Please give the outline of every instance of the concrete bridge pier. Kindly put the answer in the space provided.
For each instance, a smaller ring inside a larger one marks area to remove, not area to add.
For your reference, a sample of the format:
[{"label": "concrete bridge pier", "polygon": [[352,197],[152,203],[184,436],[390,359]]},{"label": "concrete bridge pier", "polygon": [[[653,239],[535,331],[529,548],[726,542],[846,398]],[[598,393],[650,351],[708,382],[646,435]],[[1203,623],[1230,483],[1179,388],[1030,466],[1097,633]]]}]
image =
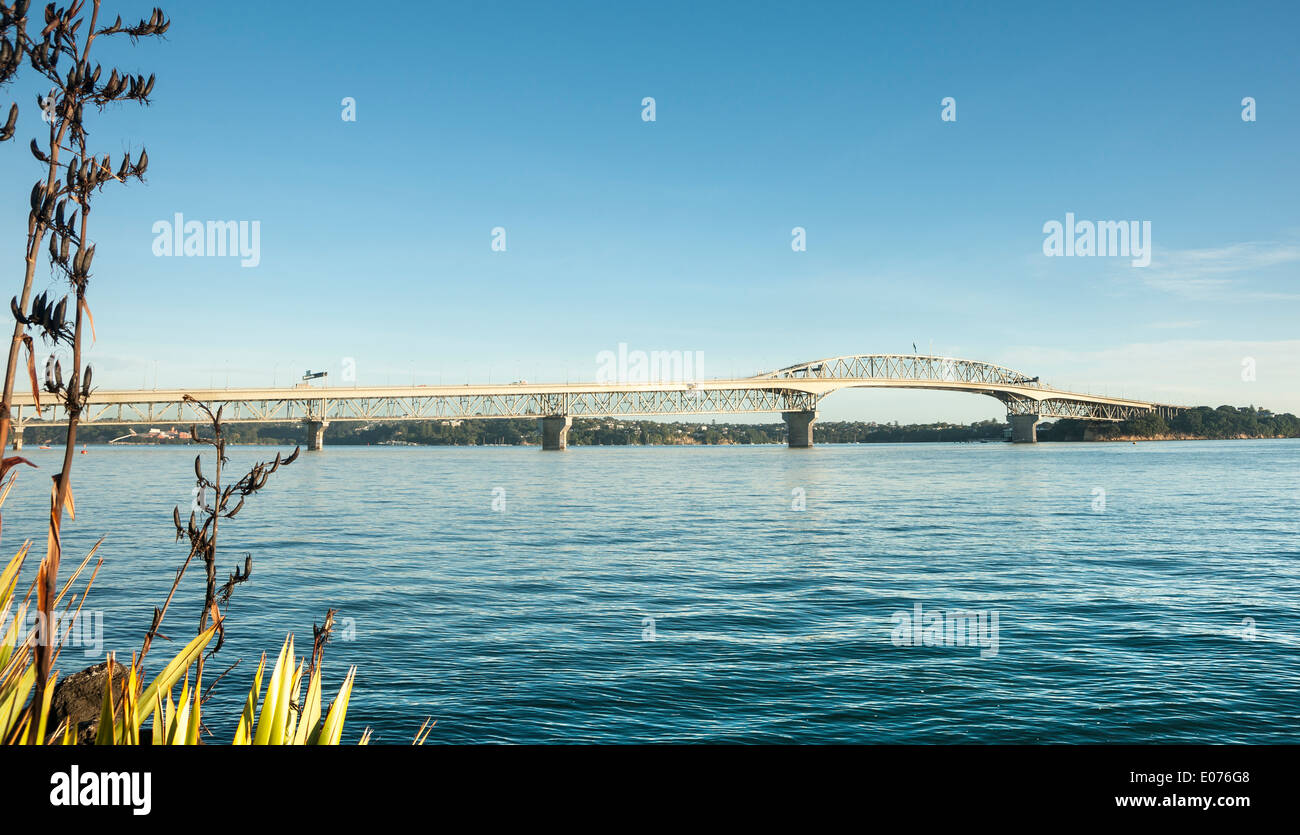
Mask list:
[{"label": "concrete bridge pier", "polygon": [[1040,419],[1040,415],[1034,414],[1013,414],[1008,416],[1012,431],[1012,443],[1036,443],[1036,425]]},{"label": "concrete bridge pier", "polygon": [[307,447],[308,451],[320,451],[323,447],[324,437],[324,431],[328,425],[328,421],[308,419],[304,422],[307,429]]},{"label": "concrete bridge pier", "polygon": [[567,448],[567,433],[572,423],[572,417],[568,415],[549,415],[541,419],[542,445],[542,450],[563,450]]},{"label": "concrete bridge pier", "polygon": [[19,424],[14,424],[12,427],[13,438],[12,436],[12,449],[15,451],[20,451],[23,447],[23,435],[24,427]]},{"label": "concrete bridge pier", "polygon": [[811,448],[813,444],[813,432],[812,425],[818,416],[818,412],[815,409],[795,412],[783,412],[783,418],[787,426],[788,442],[788,448]]}]

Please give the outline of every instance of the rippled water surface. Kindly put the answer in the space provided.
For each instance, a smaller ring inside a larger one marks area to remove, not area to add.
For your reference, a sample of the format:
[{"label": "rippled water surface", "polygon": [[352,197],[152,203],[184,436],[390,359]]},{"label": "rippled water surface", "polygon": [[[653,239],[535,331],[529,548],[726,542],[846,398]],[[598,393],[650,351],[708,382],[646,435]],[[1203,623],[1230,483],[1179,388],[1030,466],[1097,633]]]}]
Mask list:
[{"label": "rippled water surface", "polygon": [[[327,687],[336,688],[348,664],[360,668],[348,718],[350,738],[370,724],[377,742],[408,742],[426,715],[438,720],[429,742],[1297,742],[1300,701],[1300,441],[1115,444],[826,445],[807,451],[765,447],[573,448],[561,454],[530,448],[332,448],[300,457],[220,531],[221,579],[251,552],[254,576],[237,590],[229,611],[229,641],[209,671],[245,659],[221,684],[205,718],[227,740],[261,650],[275,652],[290,630],[309,648],[312,623],[330,606],[339,609],[340,632],[326,656]],[[103,533],[105,562],[87,605],[103,611],[106,650],[129,652],[138,642],[185,552],[170,526],[172,507],[190,505],[194,448],[93,447],[75,462],[76,519],[66,534],[71,554],[82,553]],[[998,614],[997,654],[969,646],[897,646],[895,612],[914,612],[918,601],[927,613],[968,609]],[[6,551],[28,535],[41,541],[56,450],[27,452],[43,469],[24,469],[3,510]],[[201,599],[201,571],[192,572],[163,630],[177,637],[192,635]],[[231,468],[245,467],[269,448],[233,448]],[[66,670],[92,662],[70,646],[61,665]]]}]

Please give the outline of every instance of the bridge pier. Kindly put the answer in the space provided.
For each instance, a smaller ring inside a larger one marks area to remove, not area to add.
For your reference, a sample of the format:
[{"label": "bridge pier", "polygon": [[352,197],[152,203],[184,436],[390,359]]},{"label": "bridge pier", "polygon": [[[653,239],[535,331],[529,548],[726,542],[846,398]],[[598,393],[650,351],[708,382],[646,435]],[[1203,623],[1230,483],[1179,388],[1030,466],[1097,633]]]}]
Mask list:
[{"label": "bridge pier", "polygon": [[783,412],[783,418],[787,426],[788,448],[811,448],[813,444],[813,431],[812,426],[818,415],[817,410],[812,410],[793,412]]},{"label": "bridge pier", "polygon": [[572,417],[568,415],[551,415],[540,419],[542,434],[542,450],[559,450],[567,449],[567,433],[572,423]]},{"label": "bridge pier", "polygon": [[12,449],[15,451],[21,451],[23,447],[23,435],[24,427],[20,424],[14,424],[12,428],[13,435],[12,440]]},{"label": "bridge pier", "polygon": [[307,447],[308,451],[319,451],[323,449],[324,435],[324,431],[328,425],[328,421],[316,420],[306,420],[304,422],[307,428]]},{"label": "bridge pier", "polygon": [[1040,415],[1034,414],[1012,414],[1007,416],[1012,428],[1012,443],[1036,443],[1036,425],[1040,419]]}]

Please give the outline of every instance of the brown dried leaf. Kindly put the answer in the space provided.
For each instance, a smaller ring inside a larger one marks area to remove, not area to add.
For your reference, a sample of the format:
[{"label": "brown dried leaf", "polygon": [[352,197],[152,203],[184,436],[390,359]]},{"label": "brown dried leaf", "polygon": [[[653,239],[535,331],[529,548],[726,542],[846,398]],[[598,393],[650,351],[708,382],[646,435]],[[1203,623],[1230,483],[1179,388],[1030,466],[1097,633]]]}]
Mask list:
[{"label": "brown dried leaf", "polygon": [[80,300],[80,305],[86,316],[92,331],[92,347],[96,339],[94,320],[84,295]]},{"label": "brown dried leaf", "polygon": [[27,350],[27,364],[37,416],[41,416],[41,407],[39,395],[39,387],[34,361],[34,350],[32,337],[25,334],[22,338]]},{"label": "brown dried leaf", "polygon": [[10,468],[19,464],[25,464],[34,468],[38,467],[29,460],[20,456],[12,456],[14,457],[4,458],[0,463],[0,480],[2,480]]},{"label": "brown dried leaf", "polygon": [[[73,495],[70,485],[65,494],[64,507],[70,519],[75,520],[75,504]],[[52,506],[58,499],[58,495],[60,478],[58,474],[52,477],[52,493],[51,498]]]}]

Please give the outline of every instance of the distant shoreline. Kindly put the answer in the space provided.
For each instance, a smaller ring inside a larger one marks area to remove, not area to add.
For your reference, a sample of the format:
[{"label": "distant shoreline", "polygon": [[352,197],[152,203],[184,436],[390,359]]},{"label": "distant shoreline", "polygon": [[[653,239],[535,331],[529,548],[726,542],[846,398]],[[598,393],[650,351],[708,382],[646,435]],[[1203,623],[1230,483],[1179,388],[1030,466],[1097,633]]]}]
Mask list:
[{"label": "distant shoreline", "polygon": [[[1040,420],[1036,434],[1039,442],[1066,442],[1164,440],[1220,440],[1300,437],[1300,418],[1253,407],[1192,407],[1168,418],[1154,413],[1119,422],[1099,422],[1068,418]],[[543,438],[537,418],[449,418],[402,422],[334,421],[325,428],[324,446],[539,446]],[[714,420],[666,421],[612,417],[596,418],[575,417],[567,433],[568,446],[640,446],[785,445],[788,434],[785,422],[745,423]],[[880,443],[994,443],[1007,441],[1011,430],[1005,420],[988,419],[964,424],[943,421],[907,424],[874,421],[818,420],[813,427],[814,445]],[[143,426],[98,426],[91,424],[79,428],[77,445],[150,446],[193,445],[183,425]],[[306,446],[306,428],[300,424],[288,423],[234,423],[225,425],[224,436],[228,445],[281,447]],[[63,437],[56,427],[26,426],[26,450],[42,444],[62,448]]]},{"label": "distant shoreline", "polygon": [[1246,440],[1278,440],[1295,439],[1288,436],[1280,435],[1241,435],[1229,437],[1218,437],[1183,435],[1162,435],[1158,436],[1117,436],[1097,438],[1081,441],[1061,441],[1071,443],[1118,442],[1173,441],[1195,441],[1216,440],[1223,441]]},{"label": "distant shoreline", "polygon": [[[1273,440],[1296,440],[1292,437],[1277,435],[1219,437],[1176,435],[1166,435],[1149,437],[1125,435],[1084,439],[1065,439],[1039,438],[1039,444],[1071,444],[1205,441]],[[337,441],[331,444],[327,441],[326,446],[345,448],[465,448],[540,447],[536,442],[504,443],[439,443],[367,444],[343,441]],[[578,443],[570,442],[569,446],[586,448],[631,447],[785,446],[785,441],[743,442],[724,440],[715,442],[633,443]],[[815,441],[815,446],[842,446],[926,444],[931,445],[978,445],[1011,443],[1005,439],[986,439],[980,440],[955,439],[951,440],[903,440]],[[123,443],[87,442],[76,446],[98,449],[186,447],[203,446],[194,442],[158,443]],[[301,444],[297,442],[229,442],[228,447],[282,448]],[[26,445],[18,454],[34,451],[41,451],[39,447]],[[64,444],[48,444],[48,451],[65,449]]]}]

